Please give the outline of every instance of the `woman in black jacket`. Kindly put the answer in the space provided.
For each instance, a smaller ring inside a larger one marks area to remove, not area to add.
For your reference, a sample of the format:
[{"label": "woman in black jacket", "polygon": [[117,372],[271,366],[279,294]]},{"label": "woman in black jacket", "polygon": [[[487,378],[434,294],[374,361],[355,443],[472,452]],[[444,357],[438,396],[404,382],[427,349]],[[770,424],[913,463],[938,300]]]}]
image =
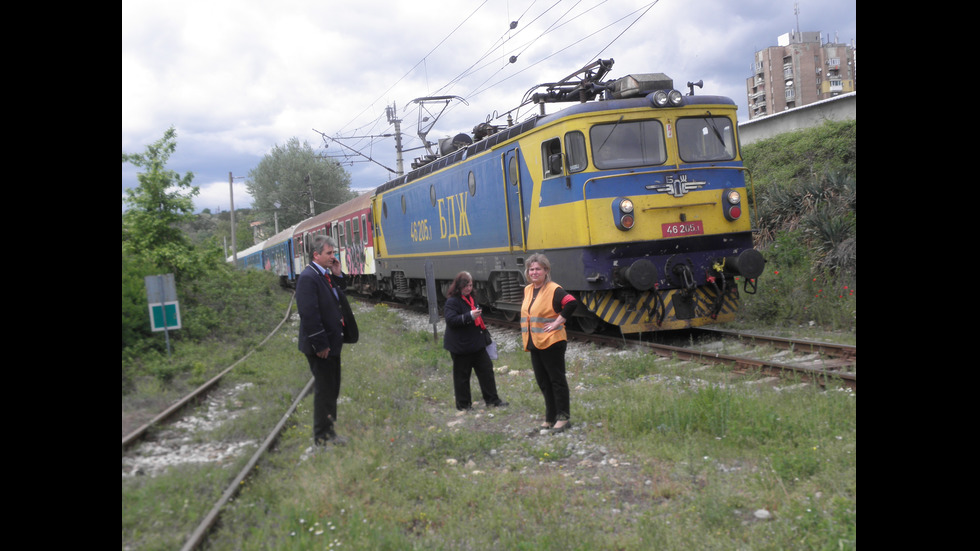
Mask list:
[{"label": "woman in black jacket", "polygon": [[472,408],[470,385],[470,371],[476,372],[486,407],[498,407],[508,405],[497,394],[492,362],[486,350],[487,345],[484,334],[486,327],[482,317],[482,311],[472,296],[473,284],[471,275],[465,271],[458,274],[448,290],[448,298],[444,306],[446,325],[444,337],[444,348],[450,352],[453,362],[453,378],[456,408],[460,410],[468,410]]}]

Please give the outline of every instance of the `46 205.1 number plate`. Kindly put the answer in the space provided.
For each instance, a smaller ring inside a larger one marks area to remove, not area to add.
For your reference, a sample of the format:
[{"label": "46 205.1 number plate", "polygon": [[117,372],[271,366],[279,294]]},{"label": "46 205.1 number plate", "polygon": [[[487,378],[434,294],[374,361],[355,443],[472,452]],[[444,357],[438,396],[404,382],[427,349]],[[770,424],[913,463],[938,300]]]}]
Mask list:
[{"label": "46 205.1 number plate", "polygon": [[682,222],[666,223],[662,224],[663,237],[677,237],[689,235],[698,235],[704,233],[702,221],[692,221],[690,222]]}]

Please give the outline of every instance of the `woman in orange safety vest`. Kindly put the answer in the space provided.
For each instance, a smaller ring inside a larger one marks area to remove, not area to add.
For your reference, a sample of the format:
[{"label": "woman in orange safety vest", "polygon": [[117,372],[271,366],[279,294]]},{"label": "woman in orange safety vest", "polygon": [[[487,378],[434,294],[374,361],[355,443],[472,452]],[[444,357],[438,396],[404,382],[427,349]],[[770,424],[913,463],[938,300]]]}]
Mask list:
[{"label": "woman in orange safety vest", "polygon": [[567,340],[564,324],[574,311],[578,301],[550,278],[551,264],[544,254],[537,253],[530,256],[525,263],[525,275],[531,283],[525,287],[521,315],[521,327],[524,349],[529,352],[536,381],[545,399],[545,421],[540,427],[555,433],[565,432],[570,426],[569,388],[566,377],[565,355]]}]

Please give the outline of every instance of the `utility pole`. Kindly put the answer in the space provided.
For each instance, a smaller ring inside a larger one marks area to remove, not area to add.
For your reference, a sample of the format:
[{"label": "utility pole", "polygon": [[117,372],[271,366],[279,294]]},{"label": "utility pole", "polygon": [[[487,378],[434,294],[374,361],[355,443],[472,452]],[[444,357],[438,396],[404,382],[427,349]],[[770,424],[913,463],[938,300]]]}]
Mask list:
[{"label": "utility pole", "polygon": [[[234,178],[232,172],[229,172],[230,203],[231,244],[232,252],[232,257],[233,263],[237,264],[236,230],[234,201],[233,198],[233,182]],[[241,179],[245,177],[237,177]]]},{"label": "utility pole", "polygon": [[229,172],[230,200],[230,213],[231,235],[231,242],[233,263],[237,265],[236,231],[235,218],[235,210],[233,200],[233,177],[232,172]]},{"label": "utility pole", "polygon": [[307,185],[309,195],[310,203],[310,210],[311,216],[315,215],[313,191],[312,186],[311,180],[311,176],[309,173],[304,177],[304,181]]},{"label": "utility pole", "polygon": [[395,131],[397,171],[396,173],[399,177],[404,175],[403,167],[402,148],[401,134],[400,127],[401,119],[397,118],[395,104],[393,103],[391,107],[386,109],[386,113],[388,120],[388,122],[393,124]]}]

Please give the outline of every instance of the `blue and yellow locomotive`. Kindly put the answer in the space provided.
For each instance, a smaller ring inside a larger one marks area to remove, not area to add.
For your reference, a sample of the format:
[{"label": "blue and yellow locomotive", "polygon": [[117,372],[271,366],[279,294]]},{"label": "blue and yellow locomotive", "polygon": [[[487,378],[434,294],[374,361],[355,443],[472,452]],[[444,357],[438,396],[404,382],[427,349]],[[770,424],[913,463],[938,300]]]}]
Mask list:
[{"label": "blue and yellow locomotive", "polygon": [[[614,61],[600,60],[528,97],[541,112],[521,123],[499,127],[481,123],[471,137],[462,133],[413,171],[377,188],[371,201],[377,292],[407,300],[425,297],[426,262],[430,264],[442,293],[459,270],[472,272],[478,302],[515,318],[521,307],[525,257],[534,252],[545,252],[552,262],[552,278],[584,303],[577,321],[588,332],[608,323],[627,333],[694,327],[733,319],[740,299],[736,276],[744,278],[743,290],[752,293],[765,262],[754,248],[746,201],[745,176],[737,140],[736,104],[726,97],[680,93],[666,74],[641,74],[603,81]],[[576,102],[551,114],[544,114],[546,104]]]}]

